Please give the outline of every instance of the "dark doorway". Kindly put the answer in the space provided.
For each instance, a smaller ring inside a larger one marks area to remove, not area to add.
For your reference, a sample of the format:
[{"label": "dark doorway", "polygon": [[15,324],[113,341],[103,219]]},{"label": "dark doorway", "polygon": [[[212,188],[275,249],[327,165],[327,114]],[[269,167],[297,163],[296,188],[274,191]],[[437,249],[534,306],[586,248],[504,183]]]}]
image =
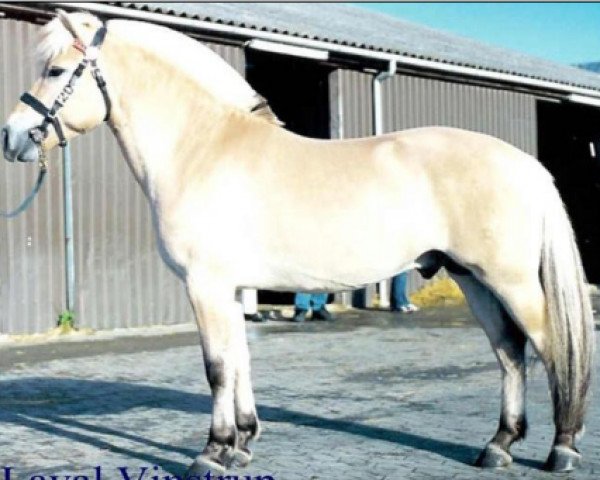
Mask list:
[{"label": "dark doorway", "polygon": [[[248,49],[246,53],[246,79],[253,88],[266,99],[276,116],[285,124],[285,128],[301,135],[316,138],[330,138],[329,75],[334,68],[320,64],[313,60],[262,52]],[[294,293],[286,292],[259,291],[258,298],[259,303],[268,304],[293,304]]]},{"label": "dark doorway", "polygon": [[301,58],[274,54],[251,50],[246,50],[246,79],[257,92],[267,99],[272,109],[279,119],[285,123],[285,128],[301,135],[316,138],[330,138],[329,75],[333,68],[319,64],[315,61]]},{"label": "dark doorway", "polygon": [[600,223],[599,219],[600,197],[600,109],[594,107],[569,103],[556,103],[544,101],[537,102],[538,129],[538,144],[539,158],[556,179],[556,183],[572,221],[577,238],[588,280],[592,283],[600,283]]}]

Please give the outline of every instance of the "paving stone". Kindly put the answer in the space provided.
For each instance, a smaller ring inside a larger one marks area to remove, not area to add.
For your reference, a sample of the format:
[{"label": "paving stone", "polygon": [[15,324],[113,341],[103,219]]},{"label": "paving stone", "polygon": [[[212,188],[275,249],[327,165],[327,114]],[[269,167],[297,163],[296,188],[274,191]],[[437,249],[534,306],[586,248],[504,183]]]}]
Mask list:
[{"label": "paving stone", "polygon": [[[514,447],[515,464],[497,473],[476,469],[470,465],[496,428],[499,411],[500,376],[486,338],[463,310],[446,309],[409,317],[378,312],[346,313],[333,325],[290,325],[279,322],[248,326],[253,362],[253,378],[264,435],[255,447],[255,462],[238,475],[270,475],[276,479],[443,479],[554,478],[539,469],[548,453],[554,432],[544,370],[535,366],[530,369],[528,411],[531,428],[527,439]],[[206,440],[210,418],[210,391],[205,380],[200,350],[197,346],[168,346],[162,350],[155,344],[151,351],[117,353],[107,345],[107,353],[72,358],[22,359],[0,375],[0,466],[13,466],[12,480],[27,480],[35,474],[60,480],[79,475],[78,480],[94,480],[94,467],[101,466],[102,480],[122,479],[118,467],[125,467],[136,480],[142,468],[149,469],[140,480],[155,480],[182,474]],[[587,433],[581,445],[585,463],[574,478],[596,478],[600,468],[600,407],[594,397],[588,414]],[[452,328],[443,328],[444,319],[452,319]]]}]

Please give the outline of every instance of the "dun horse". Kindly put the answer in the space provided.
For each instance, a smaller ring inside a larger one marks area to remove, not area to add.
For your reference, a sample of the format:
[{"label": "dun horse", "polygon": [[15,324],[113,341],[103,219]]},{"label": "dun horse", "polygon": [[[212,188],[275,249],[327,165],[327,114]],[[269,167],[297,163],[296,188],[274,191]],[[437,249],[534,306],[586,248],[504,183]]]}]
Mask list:
[{"label": "dun horse", "polygon": [[499,467],[511,464],[510,446],[526,434],[524,349],[529,340],[546,367],[552,396],[556,434],[546,467],[554,471],[572,470],[581,460],[574,441],[583,430],[594,344],[592,313],[571,225],[550,175],[534,158],[493,137],[456,129],[432,127],[355,140],[326,141],[303,138],[282,128],[261,97],[217,55],[188,37],[157,25],[115,19],[104,24],[91,14],[61,14],[43,29],[38,51],[43,73],[13,112],[3,130],[3,151],[7,160],[36,161],[40,153],[107,121],[117,138],[134,175],[150,201],[161,255],[186,284],[200,332],[207,377],[213,395],[213,415],[207,444],[188,473],[228,468],[251,461],[250,442],[260,434],[250,376],[250,362],[241,308],[235,299],[236,288],[254,288],[275,290],[338,291],[361,287],[415,266],[428,276],[444,265],[461,286],[474,313],[487,334],[503,375],[499,428],[476,462],[483,467]]}]

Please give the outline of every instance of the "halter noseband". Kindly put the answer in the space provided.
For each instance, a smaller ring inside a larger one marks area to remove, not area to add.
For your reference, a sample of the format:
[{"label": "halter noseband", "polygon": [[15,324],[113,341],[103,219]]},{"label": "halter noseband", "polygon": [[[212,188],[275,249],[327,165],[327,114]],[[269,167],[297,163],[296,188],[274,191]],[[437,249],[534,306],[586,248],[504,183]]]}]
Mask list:
[{"label": "halter noseband", "polygon": [[27,92],[20,97],[20,101],[28,105],[44,117],[43,122],[29,131],[29,135],[32,141],[39,146],[47,136],[49,125],[53,126],[59,140],[59,146],[64,148],[67,144],[63,129],[57,114],[73,93],[75,84],[82,75],[89,64],[92,68],[91,73],[97,84],[102,94],[105,103],[106,111],[104,121],[109,120],[111,109],[111,102],[107,90],[105,81],[97,64],[97,60],[98,52],[104,40],[107,30],[103,25],[95,34],[89,47],[86,47],[80,40],[76,38],[73,43],[74,48],[83,53],[84,57],[75,69],[68,82],[62,90],[54,102],[51,108],[47,108],[44,104],[31,94]]}]

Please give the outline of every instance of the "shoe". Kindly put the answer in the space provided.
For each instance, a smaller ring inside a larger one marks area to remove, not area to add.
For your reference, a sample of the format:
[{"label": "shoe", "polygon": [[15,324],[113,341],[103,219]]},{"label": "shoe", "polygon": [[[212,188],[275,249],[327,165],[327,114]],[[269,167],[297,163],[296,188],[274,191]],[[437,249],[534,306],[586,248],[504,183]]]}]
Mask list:
[{"label": "shoe", "polygon": [[324,307],[320,308],[322,309],[317,310],[313,310],[312,317],[313,320],[324,321],[332,321],[333,317],[331,313]]},{"label": "shoe", "polygon": [[419,307],[411,303],[409,303],[408,307],[411,313],[419,311],[420,309]]},{"label": "shoe", "polygon": [[257,323],[263,323],[267,321],[267,318],[264,316],[259,312],[252,314],[244,314],[244,317],[246,321],[251,321]]},{"label": "shoe", "polygon": [[411,313],[415,312],[419,310],[419,307],[411,303],[408,304],[404,305],[403,305],[398,309],[400,310],[396,309],[395,311],[399,311],[403,313]]},{"label": "shoe", "polygon": [[307,310],[296,309],[294,313],[294,315],[291,320],[292,322],[301,323],[305,321],[307,316],[308,312]]}]

